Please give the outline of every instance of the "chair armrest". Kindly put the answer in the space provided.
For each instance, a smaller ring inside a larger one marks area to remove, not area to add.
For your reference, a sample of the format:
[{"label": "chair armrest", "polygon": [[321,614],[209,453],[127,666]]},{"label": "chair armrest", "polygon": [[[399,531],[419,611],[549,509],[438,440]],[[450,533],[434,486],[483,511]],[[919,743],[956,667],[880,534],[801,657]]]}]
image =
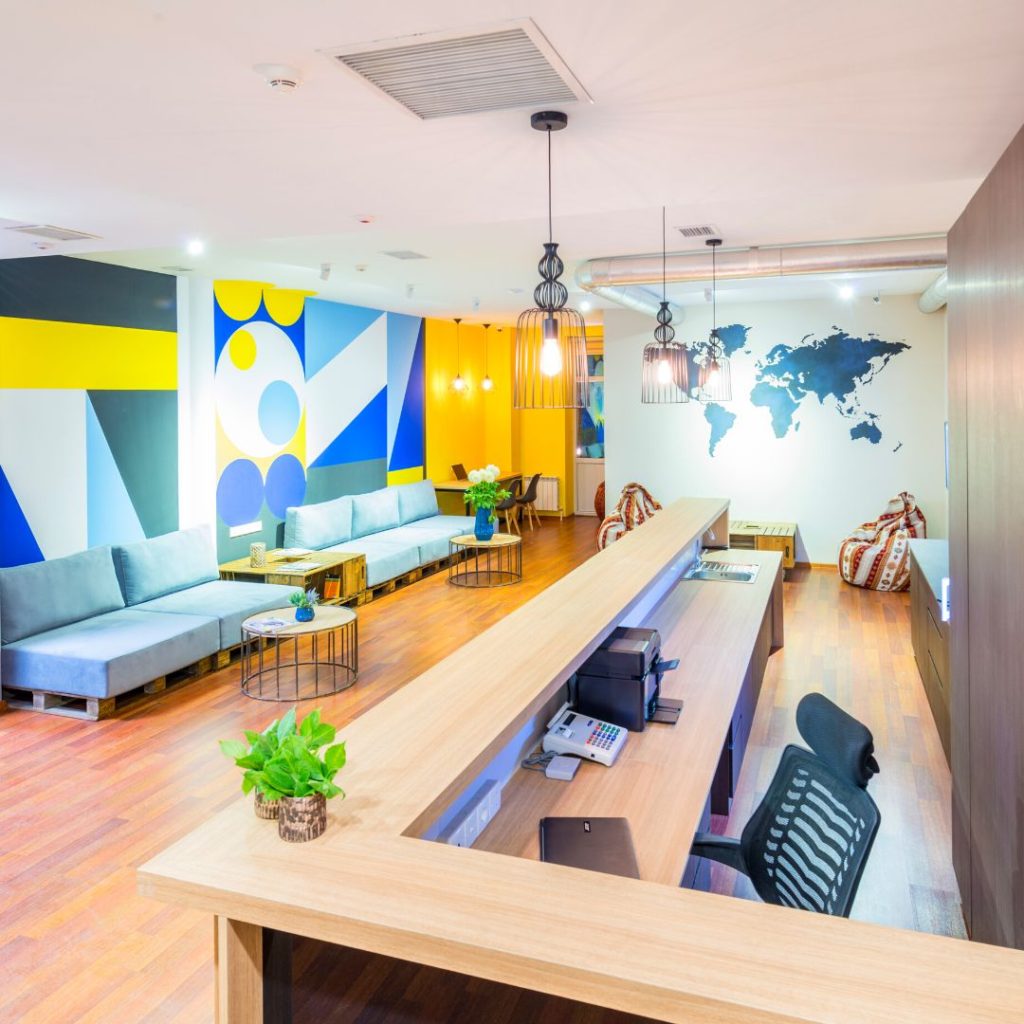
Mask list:
[{"label": "chair armrest", "polygon": [[748,873],[739,840],[708,833],[697,833],[690,851],[691,856],[698,856],[724,864],[744,874]]}]

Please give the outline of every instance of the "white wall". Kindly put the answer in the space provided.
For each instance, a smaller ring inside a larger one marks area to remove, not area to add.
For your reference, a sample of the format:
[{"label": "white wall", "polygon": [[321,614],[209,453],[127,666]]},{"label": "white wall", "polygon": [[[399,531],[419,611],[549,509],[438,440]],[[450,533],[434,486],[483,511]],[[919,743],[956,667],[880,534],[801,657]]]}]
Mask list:
[{"label": "white wall", "polygon": [[[731,518],[787,520],[798,522],[797,559],[819,563],[834,563],[842,536],[865,520],[875,519],[891,496],[904,489],[912,492],[928,518],[929,536],[946,537],[947,499],[945,484],[946,355],[945,313],[924,315],[916,307],[916,296],[884,296],[878,305],[869,299],[719,305],[719,325],[738,323],[748,326],[747,349],[733,358],[733,401],[726,407],[738,417],[711,457],[708,450],[710,429],[700,402],[683,405],[644,405],[640,402],[642,349],[652,338],[654,318],[618,309],[605,312],[606,473],[609,509],[624,483],[637,479],[663,503],[685,496],[723,496],[732,499]],[[877,414],[882,440],[877,444],[850,438],[850,430],[859,420],[842,417],[830,399],[822,406],[812,394],[804,398],[794,415],[792,429],[781,439],[774,434],[768,410],[750,403],[757,361],[777,344],[796,345],[836,333],[833,325],[858,338],[873,332],[884,341],[903,341],[911,347],[895,356],[859,394],[863,410]],[[710,308],[692,305],[677,328],[677,339],[688,343],[705,339],[711,326]]]}]

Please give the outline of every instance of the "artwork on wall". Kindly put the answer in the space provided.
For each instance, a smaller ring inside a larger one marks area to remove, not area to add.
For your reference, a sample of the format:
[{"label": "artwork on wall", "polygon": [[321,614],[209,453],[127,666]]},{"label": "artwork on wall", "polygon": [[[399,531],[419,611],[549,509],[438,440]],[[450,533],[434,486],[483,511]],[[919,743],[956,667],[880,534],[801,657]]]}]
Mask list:
[{"label": "artwork on wall", "polygon": [[[218,483],[216,493],[219,550],[222,557],[236,557],[256,538],[274,547],[282,542],[282,525],[288,507],[382,487],[388,484],[422,479],[424,460],[424,350],[423,319],[318,299],[307,292],[276,288],[262,282],[220,281],[215,283],[214,340]],[[230,528],[259,522],[259,535],[230,538]]]},{"label": "artwork on wall", "polygon": [[172,531],[178,527],[178,441],[176,284],[175,277],[66,257],[0,260],[0,528],[5,542],[0,546],[0,568],[57,557],[97,545],[128,542]]}]

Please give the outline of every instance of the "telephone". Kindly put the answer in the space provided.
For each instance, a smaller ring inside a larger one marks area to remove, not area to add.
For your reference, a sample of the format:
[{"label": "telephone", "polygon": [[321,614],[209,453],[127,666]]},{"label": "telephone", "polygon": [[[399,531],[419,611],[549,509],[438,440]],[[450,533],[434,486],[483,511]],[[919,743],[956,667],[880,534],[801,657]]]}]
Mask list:
[{"label": "telephone", "polygon": [[542,751],[576,756],[611,766],[625,744],[628,734],[627,729],[573,711],[567,701],[549,722],[542,743]]}]

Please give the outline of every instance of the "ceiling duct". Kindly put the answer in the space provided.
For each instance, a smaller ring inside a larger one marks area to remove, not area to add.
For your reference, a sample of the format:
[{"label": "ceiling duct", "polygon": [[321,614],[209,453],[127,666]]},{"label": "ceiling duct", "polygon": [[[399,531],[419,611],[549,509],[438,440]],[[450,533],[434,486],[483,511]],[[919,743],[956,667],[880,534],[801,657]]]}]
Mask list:
[{"label": "ceiling duct", "polygon": [[100,237],[86,232],[49,225],[20,225],[22,226],[7,227],[5,230],[26,234],[52,241],[75,241],[96,239]]},{"label": "ceiling duct", "polygon": [[947,271],[943,270],[927,289],[920,296],[918,302],[919,309],[925,313],[936,312],[946,305],[947,299]]},{"label": "ceiling duct", "polygon": [[[946,264],[946,235],[928,235],[907,238],[750,248],[719,252],[717,260],[718,280],[727,280],[839,273],[860,273],[933,268],[944,271]],[[661,283],[661,253],[593,259],[580,264],[576,272],[576,283],[584,290],[635,310],[653,315],[658,309],[658,297],[643,286]],[[669,254],[665,271],[668,283],[700,282],[710,279],[710,262],[705,251]]]}]

